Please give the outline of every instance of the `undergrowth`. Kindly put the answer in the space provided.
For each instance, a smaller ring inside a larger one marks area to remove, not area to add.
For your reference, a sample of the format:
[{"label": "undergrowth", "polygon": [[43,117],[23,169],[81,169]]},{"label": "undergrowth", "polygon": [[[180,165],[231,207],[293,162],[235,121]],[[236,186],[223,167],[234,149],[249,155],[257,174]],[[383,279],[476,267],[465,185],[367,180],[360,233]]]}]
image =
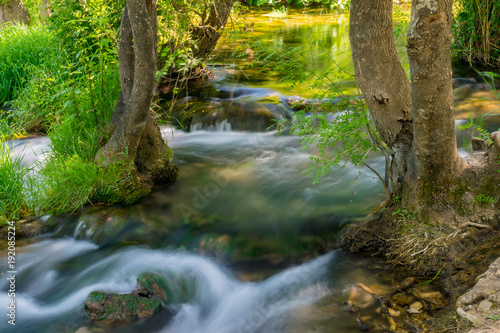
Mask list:
[{"label": "undergrowth", "polygon": [[[0,104],[4,104],[0,119],[0,129],[3,135],[2,142],[22,131],[47,133],[51,141],[46,159],[28,167],[23,167],[22,156],[12,156],[6,143],[2,143],[0,174],[0,221],[16,220],[30,214],[57,214],[74,211],[89,203],[103,202],[108,204],[117,202],[134,189],[133,166],[118,162],[105,167],[98,166],[94,161],[95,154],[107,138],[106,129],[112,115],[120,90],[118,63],[116,46],[119,22],[123,3],[112,3],[108,6],[102,2],[90,1],[84,6],[80,3],[74,3],[69,9],[66,2],[55,0],[52,4],[53,15],[46,26],[34,26],[12,25],[0,32],[0,70],[5,87]],[[35,180],[31,172],[34,168],[38,169]]]},{"label": "undergrowth", "polygon": [[54,60],[58,58],[59,49],[54,37],[49,31],[47,27],[42,25],[37,25],[27,26],[19,23],[5,26],[1,31],[0,36],[0,105],[17,98],[34,75],[40,70],[49,71],[58,65]]},{"label": "undergrowth", "polygon": [[459,0],[457,3],[457,13],[455,17],[453,29],[454,37],[452,45],[455,53],[461,58],[471,63],[484,67],[493,67],[500,68],[500,2],[493,0]]}]

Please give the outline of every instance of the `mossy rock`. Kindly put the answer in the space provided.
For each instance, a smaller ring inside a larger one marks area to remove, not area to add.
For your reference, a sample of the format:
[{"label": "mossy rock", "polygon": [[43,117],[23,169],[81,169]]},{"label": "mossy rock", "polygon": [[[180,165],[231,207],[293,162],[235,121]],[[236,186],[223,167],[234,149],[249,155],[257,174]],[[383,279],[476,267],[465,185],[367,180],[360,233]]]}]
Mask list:
[{"label": "mossy rock", "polygon": [[175,305],[190,302],[195,296],[195,280],[188,276],[182,276],[172,273],[167,273],[162,276],[155,273],[147,272],[138,276],[138,281],[139,287],[150,291],[152,298],[161,300],[164,304]]},{"label": "mossy rock", "polygon": [[224,234],[223,235],[217,234],[208,233],[201,236],[198,243],[197,247],[199,252],[220,258],[231,259],[234,257],[236,245],[234,243],[230,235]]},{"label": "mossy rock", "polygon": [[66,214],[60,215],[53,215],[48,218],[45,224],[44,232],[51,232],[55,233],[54,237],[64,237],[72,234],[75,228],[75,224],[76,224],[78,220],[78,216],[74,215]]},{"label": "mossy rock", "polygon": [[85,309],[87,314],[91,320],[105,326],[115,326],[130,323],[151,317],[162,309],[160,300],[150,298],[147,291],[140,289],[131,294],[123,294],[107,293],[99,291],[93,292],[88,296],[85,302]]},{"label": "mossy rock", "polygon": [[100,206],[90,208],[81,215],[76,224],[76,229],[74,232],[77,239],[90,239],[95,243],[99,245],[103,245],[109,242],[119,234],[123,230],[126,225],[126,221],[129,215],[126,210],[120,208],[104,207]]}]

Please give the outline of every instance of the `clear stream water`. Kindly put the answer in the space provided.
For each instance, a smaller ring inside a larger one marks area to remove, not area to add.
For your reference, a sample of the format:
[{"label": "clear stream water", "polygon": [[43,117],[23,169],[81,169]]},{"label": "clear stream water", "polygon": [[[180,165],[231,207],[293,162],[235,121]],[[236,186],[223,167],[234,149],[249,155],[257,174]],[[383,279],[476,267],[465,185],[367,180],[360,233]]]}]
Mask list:
[{"label": "clear stream water", "polygon": [[[189,302],[175,305],[175,315],[170,321],[160,315],[128,328],[114,328],[110,332],[230,333],[235,332],[359,332],[355,319],[341,304],[348,299],[352,285],[359,281],[378,291],[389,286],[379,275],[384,269],[383,262],[375,258],[366,258],[329,250],[339,232],[346,224],[363,218],[383,200],[381,185],[365,169],[352,197],[358,169],[351,166],[334,170],[317,185],[312,185],[312,178],[303,174],[315,149],[302,150],[298,138],[264,130],[242,131],[246,127],[234,119],[210,123],[194,123],[190,132],[168,127],[161,128],[175,155],[175,161],[180,169],[180,179],[173,185],[159,190],[130,207],[92,207],[82,214],[59,218],[61,227],[53,233],[18,242],[16,253],[16,327],[7,324],[8,287],[6,243],[1,243],[0,275],[0,333],[10,331],[32,333],[74,332],[90,324],[83,307],[87,294],[97,290],[120,293],[127,293],[137,288],[137,276],[145,272],[154,272],[168,279],[173,274],[190,277],[194,282],[193,298]],[[246,77],[236,70],[250,60],[244,57],[234,60],[233,66],[218,69],[219,76],[208,84],[218,90],[245,91],[236,97],[202,99],[209,110],[215,104],[240,103],[240,113],[272,108],[261,99],[291,95],[309,96],[301,87],[291,91],[276,82],[275,72],[263,77],[261,68],[246,69]],[[256,23],[251,36],[272,39],[277,35],[286,44],[295,45],[309,31],[326,41],[327,47],[346,44],[347,21],[345,15],[320,13],[304,14],[295,11],[287,20],[276,20],[259,11],[247,15],[247,21]],[[26,164],[45,157],[40,153],[50,150],[48,138],[38,137],[13,142],[15,154],[28,144],[32,149],[24,149]],[[99,233],[92,230],[91,225],[98,218],[104,219],[109,227]],[[383,159],[371,155],[369,163],[379,170],[383,168]],[[499,122],[494,116],[487,126],[496,127]],[[485,92],[472,86],[472,94]]]}]

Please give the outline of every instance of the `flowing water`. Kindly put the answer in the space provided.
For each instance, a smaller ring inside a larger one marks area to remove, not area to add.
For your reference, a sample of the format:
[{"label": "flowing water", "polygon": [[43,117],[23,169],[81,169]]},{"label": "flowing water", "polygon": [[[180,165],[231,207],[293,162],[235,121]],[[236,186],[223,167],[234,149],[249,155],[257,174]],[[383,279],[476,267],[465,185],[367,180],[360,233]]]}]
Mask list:
[{"label": "flowing water", "polygon": [[[379,259],[354,256],[330,249],[342,229],[349,223],[362,219],[383,200],[381,185],[366,170],[362,170],[357,185],[355,180],[360,171],[352,166],[334,170],[317,185],[312,185],[312,177],[303,174],[315,147],[303,150],[298,138],[266,130],[269,116],[286,115],[292,111],[277,101],[287,95],[301,95],[309,97],[304,89],[289,91],[276,82],[276,73],[260,76],[261,69],[247,69],[245,76],[236,69],[250,60],[245,58],[237,61],[235,65],[218,68],[219,76],[207,84],[226,95],[197,98],[197,104],[211,111],[191,122],[189,132],[169,127],[161,128],[175,155],[175,163],[180,167],[180,178],[174,185],[160,189],[130,207],[91,207],[81,214],[51,218],[58,223],[54,232],[29,240],[16,242],[16,327],[7,324],[9,279],[6,241],[1,242],[0,280],[1,332],[74,332],[90,324],[83,307],[87,294],[96,290],[126,294],[137,288],[137,277],[144,272],[157,273],[168,281],[174,275],[190,279],[192,297],[187,301],[171,305],[172,319],[163,313],[127,328],[112,328],[109,332],[174,332],[178,333],[285,332],[357,332],[356,318],[341,305],[348,299],[352,285],[359,281],[379,292],[388,286],[379,275],[385,268]],[[346,44],[346,16],[316,12],[309,14],[296,13],[282,23],[258,11],[247,16],[248,22],[254,22],[254,36],[269,38],[278,34],[284,44],[296,45],[311,27],[316,37],[325,39],[329,47]],[[41,153],[50,149],[48,138],[39,137],[13,142],[14,153],[20,153],[27,143],[33,149],[24,149],[26,165],[45,157]],[[384,167],[383,158],[373,155],[368,162],[379,171]],[[486,123],[492,128],[498,124],[497,120]]]}]

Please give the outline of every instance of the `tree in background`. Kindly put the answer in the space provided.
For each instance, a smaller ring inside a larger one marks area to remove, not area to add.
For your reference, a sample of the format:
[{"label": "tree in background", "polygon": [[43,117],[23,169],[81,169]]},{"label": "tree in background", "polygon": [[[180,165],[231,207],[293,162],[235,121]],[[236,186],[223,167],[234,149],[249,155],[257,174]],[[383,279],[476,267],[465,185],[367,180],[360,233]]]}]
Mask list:
[{"label": "tree in background", "polygon": [[19,21],[24,23],[28,23],[30,21],[30,17],[28,12],[21,0],[2,0],[0,3],[0,30],[3,24],[13,21]]},{"label": "tree in background", "polygon": [[[124,9],[120,26],[119,47],[119,60],[121,92],[110,123],[106,133],[111,137],[96,155],[96,162],[104,166],[113,163],[118,159],[133,161],[133,166],[139,175],[138,179],[147,193],[155,183],[165,183],[172,182],[177,177],[177,168],[173,165],[171,149],[167,146],[162,138],[160,130],[150,110],[151,103],[156,85],[157,40],[158,29],[157,5],[155,0],[148,0],[138,1],[128,0]],[[233,0],[219,0],[214,2],[200,1],[203,11],[198,14],[201,20],[196,22],[198,26],[190,25],[191,35],[194,41],[192,48],[192,57],[204,61],[215,46],[221,35],[220,30],[226,25],[231,9]],[[187,16],[189,6],[183,1],[173,1],[172,5],[178,13],[185,11]],[[171,52],[175,52],[175,44],[169,46]]]}]

